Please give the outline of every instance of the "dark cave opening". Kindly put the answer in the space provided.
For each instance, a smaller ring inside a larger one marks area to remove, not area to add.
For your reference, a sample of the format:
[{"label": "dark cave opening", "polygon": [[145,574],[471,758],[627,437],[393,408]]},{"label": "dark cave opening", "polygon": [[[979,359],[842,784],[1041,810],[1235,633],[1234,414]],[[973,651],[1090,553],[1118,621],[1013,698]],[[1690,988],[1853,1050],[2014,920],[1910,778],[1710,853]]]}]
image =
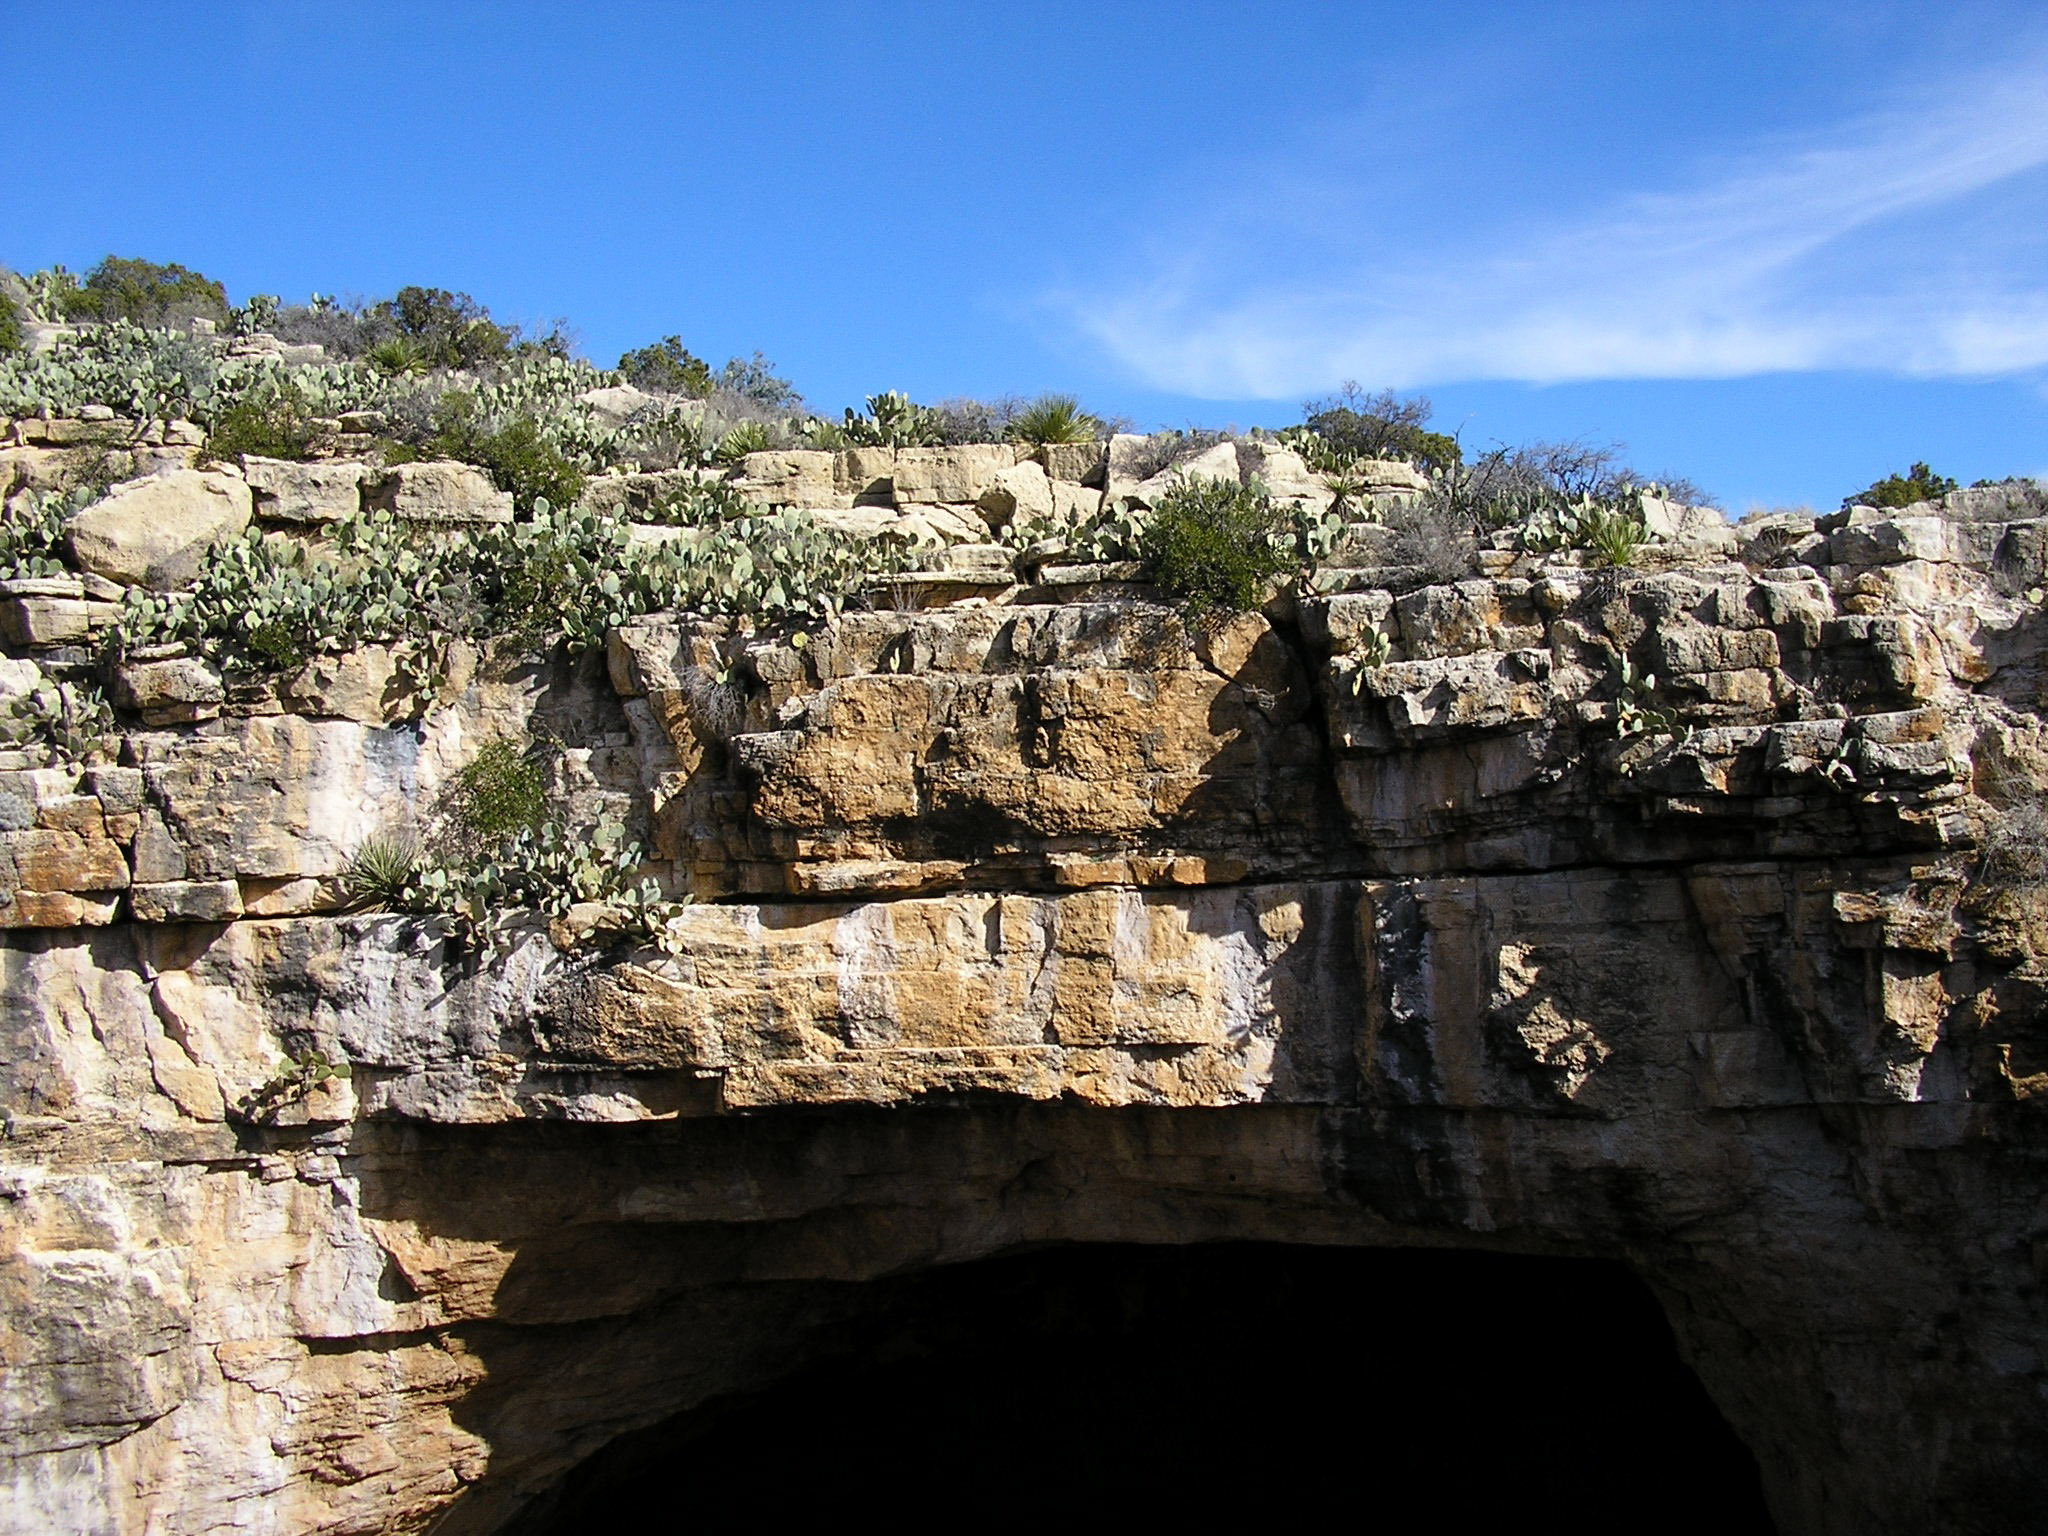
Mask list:
[{"label": "dark cave opening", "polygon": [[964,1522],[1008,1528],[1085,1519],[1184,1520],[1329,1518],[1375,1530],[1472,1529],[1479,1520],[1541,1521],[1568,1531],[1771,1533],[1755,1464],[1679,1357],[1655,1297],[1618,1263],[1462,1252],[1235,1244],[1191,1247],[1053,1247],[871,1284],[876,1305],[819,1337],[809,1366],[759,1391],[721,1400],[611,1443],[510,1526],[515,1532],[738,1531],[797,1520],[865,1517],[923,1529]]}]

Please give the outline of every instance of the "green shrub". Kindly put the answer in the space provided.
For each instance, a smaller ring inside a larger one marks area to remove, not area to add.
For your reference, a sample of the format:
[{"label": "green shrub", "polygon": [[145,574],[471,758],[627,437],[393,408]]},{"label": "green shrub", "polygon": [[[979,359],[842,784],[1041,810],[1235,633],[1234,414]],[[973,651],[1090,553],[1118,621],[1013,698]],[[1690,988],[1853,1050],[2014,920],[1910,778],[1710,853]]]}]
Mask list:
[{"label": "green shrub", "polygon": [[24,344],[24,332],[20,308],[11,295],[0,290],[0,356],[20,351]]},{"label": "green shrub", "polygon": [[519,337],[516,329],[496,324],[486,308],[465,293],[408,285],[375,307],[375,312],[395,324],[400,336],[417,346],[432,366],[467,369],[509,358]]},{"label": "green shrub", "polygon": [[1140,551],[1153,563],[1155,580],[1198,612],[1214,609],[1242,611],[1260,608],[1271,581],[1292,565],[1282,518],[1264,487],[1203,478],[1188,479],[1161,498],[1140,538]]},{"label": "green shrub", "polygon": [[1036,445],[1088,443],[1096,440],[1103,428],[1102,420],[1082,410],[1076,397],[1060,394],[1048,394],[1039,397],[1020,409],[1008,424],[1008,436],[1014,441]]},{"label": "green shrub", "polygon": [[709,364],[683,347],[679,336],[670,335],[649,346],[625,352],[616,366],[628,383],[643,389],[700,398],[710,395],[717,382]]},{"label": "green shrub", "polygon": [[1935,474],[1925,462],[1914,462],[1905,476],[1894,473],[1874,482],[1864,490],[1844,499],[1843,508],[1859,504],[1882,508],[1898,508],[1938,499],[1959,488],[1955,480]]},{"label": "green shrub", "polygon": [[502,738],[485,744],[475,759],[458,773],[439,807],[452,846],[470,856],[487,852],[520,832],[539,827],[547,809],[547,776],[541,764]]},{"label": "green shrub", "polygon": [[249,391],[218,414],[202,453],[207,460],[237,460],[246,455],[301,461],[318,456],[332,441],[332,429],[317,413],[305,393],[288,378],[279,377]]},{"label": "green shrub", "polygon": [[534,416],[521,414],[495,425],[484,415],[476,395],[465,391],[452,391],[442,396],[435,408],[436,433],[425,447],[430,453],[471,463],[485,470],[499,489],[512,492],[516,509],[529,512],[538,499],[560,506],[572,505],[581,496],[585,481],[583,471],[543,434]]},{"label": "green shrub", "polygon": [[83,282],[63,293],[59,299],[67,319],[103,322],[126,321],[139,325],[161,326],[174,319],[197,317],[225,323],[230,314],[224,285],[178,264],[163,264],[108,255],[90,270]]},{"label": "green shrub", "polygon": [[1370,396],[1348,381],[1336,397],[1306,406],[1304,425],[1283,434],[1283,439],[1302,453],[1310,468],[1321,473],[1341,473],[1362,460],[1404,459],[1428,470],[1444,470],[1462,462],[1462,448],[1454,436],[1425,430],[1434,410],[1428,398],[1419,396],[1404,400],[1386,390]]},{"label": "green shrub", "polygon": [[516,508],[526,513],[541,499],[561,506],[573,505],[582,495],[585,479],[583,472],[542,435],[534,419],[520,416],[496,431],[477,436],[464,456],[487,471],[499,489],[512,492]]}]

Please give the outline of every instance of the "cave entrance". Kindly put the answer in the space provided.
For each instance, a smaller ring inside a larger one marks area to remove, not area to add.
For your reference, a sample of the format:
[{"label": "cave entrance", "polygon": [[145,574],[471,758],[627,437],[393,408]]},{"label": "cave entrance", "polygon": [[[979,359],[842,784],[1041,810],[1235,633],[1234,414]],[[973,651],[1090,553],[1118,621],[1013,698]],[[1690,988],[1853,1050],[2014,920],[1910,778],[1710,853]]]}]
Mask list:
[{"label": "cave entrance", "polygon": [[1536,1521],[1563,1530],[1770,1532],[1755,1463],[1682,1363],[1653,1295],[1617,1263],[1451,1252],[1232,1244],[1188,1247],[1087,1246],[1043,1249],[871,1284],[876,1305],[820,1335],[809,1366],[761,1391],[723,1399],[617,1441],[581,1465],[510,1527],[517,1532],[745,1532],[856,1516],[918,1528],[1071,1524],[1077,1519],[1186,1520],[1328,1518],[1373,1530],[1464,1531],[1474,1519]]}]

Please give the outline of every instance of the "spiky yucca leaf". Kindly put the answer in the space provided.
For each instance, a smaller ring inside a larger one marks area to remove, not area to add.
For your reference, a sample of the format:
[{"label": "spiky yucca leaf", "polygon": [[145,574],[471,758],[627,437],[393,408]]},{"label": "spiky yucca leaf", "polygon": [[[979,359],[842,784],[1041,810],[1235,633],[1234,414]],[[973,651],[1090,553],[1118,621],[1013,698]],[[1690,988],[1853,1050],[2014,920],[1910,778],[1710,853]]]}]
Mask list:
[{"label": "spiky yucca leaf", "polygon": [[1084,411],[1074,396],[1061,394],[1046,394],[1026,405],[1009,424],[1011,440],[1036,445],[1088,443],[1095,440],[1101,432],[1103,424],[1100,419]]},{"label": "spiky yucca leaf", "polygon": [[357,910],[374,911],[402,909],[411,901],[413,880],[421,865],[421,853],[416,839],[408,833],[374,834],[364,840],[353,855],[342,879],[351,903]]}]

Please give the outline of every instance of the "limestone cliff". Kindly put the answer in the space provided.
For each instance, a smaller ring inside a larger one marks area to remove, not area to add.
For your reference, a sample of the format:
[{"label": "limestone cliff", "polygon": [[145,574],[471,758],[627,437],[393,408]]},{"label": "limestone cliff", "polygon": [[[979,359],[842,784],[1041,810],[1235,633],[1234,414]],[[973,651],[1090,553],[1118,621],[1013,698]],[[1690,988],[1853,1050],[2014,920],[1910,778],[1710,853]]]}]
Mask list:
[{"label": "limestone cliff", "polygon": [[[1019,498],[1103,500],[1101,462],[992,447],[895,457],[756,455],[738,478],[847,519],[956,529],[946,554],[830,624],[769,630],[674,614],[632,619],[583,656],[458,647],[426,681],[403,647],[368,647],[253,680],[178,653],[96,657],[122,579],[85,568],[0,592],[15,661],[57,676],[107,666],[121,712],[116,760],[7,767],[0,1265],[8,1531],[488,1530],[616,1435],[789,1368],[812,1330],[860,1304],[853,1282],[1050,1242],[1414,1244],[1621,1258],[1656,1289],[1686,1356],[1758,1461],[1782,1531],[2028,1530],[2048,1488],[2042,1296],[2045,911],[2021,857],[2048,783],[2044,522],[2019,505],[1862,509],[1752,537],[1680,518],[1627,569],[1496,548],[1461,582],[1342,562],[1261,613],[1197,624],[1122,567],[1065,567],[988,541]],[[345,911],[347,863],[367,838],[408,826],[487,741],[548,741],[554,796],[585,826],[612,812],[644,839],[665,893],[691,898],[654,945],[611,933],[588,907],[514,923],[488,947],[439,918]],[[133,564],[137,585],[238,520],[285,526],[330,491],[311,470],[211,471]],[[319,465],[343,501],[383,492]],[[58,422],[19,428],[28,455]],[[627,508],[637,481],[597,484]]]}]

